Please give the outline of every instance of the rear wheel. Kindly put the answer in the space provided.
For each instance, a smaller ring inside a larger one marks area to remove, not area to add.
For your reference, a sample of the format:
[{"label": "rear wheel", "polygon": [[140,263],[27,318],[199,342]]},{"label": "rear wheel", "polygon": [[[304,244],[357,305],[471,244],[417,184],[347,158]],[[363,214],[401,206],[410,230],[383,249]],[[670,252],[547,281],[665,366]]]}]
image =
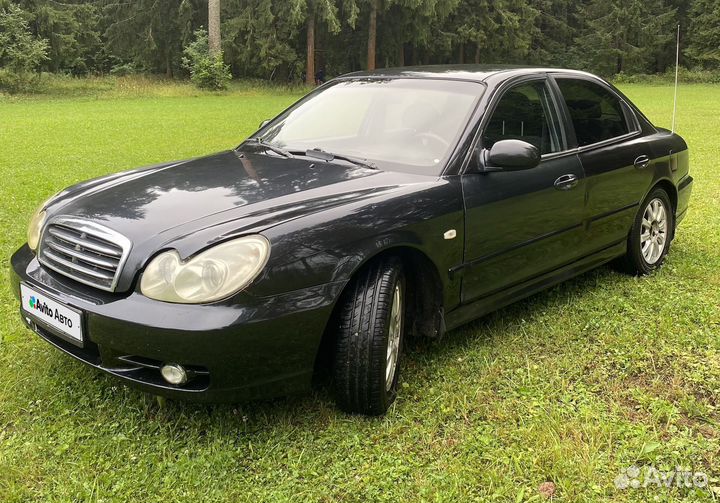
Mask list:
[{"label": "rear wheel", "polygon": [[399,364],[405,327],[405,283],[400,260],[396,258],[389,258],[369,264],[351,284],[341,301],[338,333],[334,361],[334,388],[338,406],[348,412],[376,415],[384,414],[396,398],[399,373]]},{"label": "rear wheel", "polygon": [[628,238],[627,252],[620,262],[622,269],[631,274],[640,275],[646,275],[651,273],[662,265],[669,250],[673,236],[674,226],[674,216],[671,202],[665,190],[659,188],[652,191],[643,202],[637,215]]}]

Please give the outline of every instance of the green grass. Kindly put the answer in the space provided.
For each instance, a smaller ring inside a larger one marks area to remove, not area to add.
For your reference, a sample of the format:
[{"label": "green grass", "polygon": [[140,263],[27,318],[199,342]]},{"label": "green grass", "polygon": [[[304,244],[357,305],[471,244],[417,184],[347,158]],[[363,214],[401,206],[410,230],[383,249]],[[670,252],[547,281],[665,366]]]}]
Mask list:
[{"label": "green grass", "polygon": [[[156,401],[66,357],[23,328],[5,274],[0,281],[0,502],[111,501],[328,501],[539,501],[538,485],[549,480],[557,485],[554,501],[714,501],[720,494],[720,336],[720,178],[717,173],[720,86],[681,87],[679,129],[692,148],[692,173],[696,181],[691,207],[663,270],[650,278],[630,278],[604,267],[450,333],[441,343],[417,343],[405,360],[401,396],[385,418],[370,419],[338,413],[325,390],[303,397],[228,406],[206,406]],[[0,103],[0,196],[2,200],[0,249],[5,261],[24,241],[26,220],[37,204],[59,189],[83,179],[146,164],[212,152],[235,145],[259,123],[296,99],[298,92],[239,86],[219,96],[198,92],[178,84],[134,91],[113,86],[67,97],[4,98]],[[612,482],[620,470],[634,464],[668,470],[680,465],[708,473],[716,492],[679,489],[616,489]],[[672,87],[627,85],[622,88],[658,125],[669,125]]]}]

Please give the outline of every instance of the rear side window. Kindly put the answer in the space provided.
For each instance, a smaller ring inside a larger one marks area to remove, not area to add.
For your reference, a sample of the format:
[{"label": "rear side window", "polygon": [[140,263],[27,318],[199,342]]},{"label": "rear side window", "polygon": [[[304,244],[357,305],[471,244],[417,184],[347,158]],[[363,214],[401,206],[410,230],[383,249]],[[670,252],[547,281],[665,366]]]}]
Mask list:
[{"label": "rear side window", "polygon": [[628,123],[624,112],[622,103],[618,97],[605,88],[593,82],[582,80],[559,78],[556,81],[563,95],[571,117],[579,146],[589,145],[624,135],[629,132]]}]

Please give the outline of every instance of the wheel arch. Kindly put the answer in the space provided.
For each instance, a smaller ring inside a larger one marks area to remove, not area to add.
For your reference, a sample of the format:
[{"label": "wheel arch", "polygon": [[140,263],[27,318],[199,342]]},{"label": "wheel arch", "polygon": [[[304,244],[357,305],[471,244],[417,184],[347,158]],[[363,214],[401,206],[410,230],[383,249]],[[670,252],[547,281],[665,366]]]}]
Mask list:
[{"label": "wheel arch", "polygon": [[654,184],[648,192],[648,194],[657,188],[662,188],[668,195],[673,206],[673,213],[675,214],[677,210],[678,202],[678,194],[677,187],[670,180],[666,179],[660,179]]},{"label": "wheel arch", "polygon": [[[675,229],[675,222],[677,221],[678,197],[678,190],[671,180],[664,178],[656,181],[650,188],[643,198],[643,201],[655,190],[659,188],[664,190],[668,195],[672,206],[673,224],[671,231],[672,235],[671,239],[674,239]],[[641,207],[639,211],[644,211]]]},{"label": "wheel arch", "polygon": [[[443,311],[443,286],[438,267],[426,253],[415,247],[407,245],[396,245],[378,251],[368,256],[355,267],[336,299],[330,316],[325,326],[316,357],[314,373],[316,379],[331,368],[333,348],[336,340],[335,327],[338,321],[339,312],[348,289],[359,275],[371,264],[390,257],[396,257],[401,260],[406,284],[406,305],[410,311],[405,313],[413,318],[406,319],[407,335],[418,337],[440,337],[445,331]],[[425,316],[417,316],[416,313],[425,313]]]}]

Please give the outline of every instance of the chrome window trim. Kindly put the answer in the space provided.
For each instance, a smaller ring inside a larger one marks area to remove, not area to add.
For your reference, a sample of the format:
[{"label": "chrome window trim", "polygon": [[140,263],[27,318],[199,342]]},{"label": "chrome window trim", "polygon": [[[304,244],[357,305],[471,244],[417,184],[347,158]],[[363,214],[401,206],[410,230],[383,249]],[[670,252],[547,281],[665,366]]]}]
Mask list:
[{"label": "chrome window trim", "polygon": [[576,155],[579,151],[578,147],[573,147],[562,151],[543,154],[541,156],[541,161],[551,160],[572,155]]},{"label": "chrome window trim", "polygon": [[[40,264],[68,278],[91,287],[110,292],[114,292],[125,264],[132,248],[132,241],[122,234],[112,229],[83,218],[60,215],[52,218],[45,222],[40,236],[38,248],[36,256]],[[92,236],[99,238],[118,245],[122,250],[122,254],[120,258],[112,281],[109,287],[103,286],[72,275],[68,275],[66,271],[61,270],[55,267],[43,259],[42,254],[44,243],[45,233],[50,225],[64,225],[80,232],[85,232]]]},{"label": "chrome window trim", "polygon": [[598,142],[580,147],[577,147],[578,152],[582,153],[596,148],[600,148],[625,141],[641,135],[641,130],[637,130],[621,136],[614,137]]}]

